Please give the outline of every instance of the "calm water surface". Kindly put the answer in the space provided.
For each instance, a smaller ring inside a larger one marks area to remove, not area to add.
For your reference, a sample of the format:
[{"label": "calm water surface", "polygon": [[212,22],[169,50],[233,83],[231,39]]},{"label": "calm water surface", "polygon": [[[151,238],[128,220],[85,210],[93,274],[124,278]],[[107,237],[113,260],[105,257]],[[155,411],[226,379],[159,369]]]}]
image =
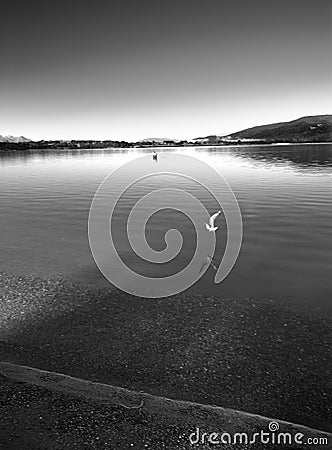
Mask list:
[{"label": "calm water surface", "polygon": [[[213,284],[214,271],[210,269],[193,289],[201,293],[240,298],[268,298],[327,305],[332,295],[331,281],[332,267],[332,146],[328,144],[305,145],[252,146],[185,149],[157,149],[160,154],[158,164],[162,165],[169,153],[175,151],[193,155],[216,167],[232,187],[241,208],[244,230],[242,249],[236,265],[226,280],[218,286]],[[109,286],[96,267],[90,252],[87,234],[87,223],[89,208],[96,189],[111,170],[142,153],[151,153],[151,150],[116,150],[43,151],[0,153],[0,268],[10,273],[49,276],[59,274],[76,282]],[[180,185],[199,197],[198,187],[183,180],[161,177],[148,184],[138,185],[127,193],[127,197],[117,209],[118,220],[125,220],[134,201],[147,193],[148,188]],[[167,229],[176,225],[190,241],[191,230],[182,214],[159,214],[150,224],[150,242],[157,250]],[[178,264],[184,264],[191,255],[192,245],[184,245]],[[203,200],[208,211],[215,212],[214,200],[207,196]],[[134,267],[148,270],[156,276],[156,267],[144,267],[132,258],[131,262]],[[119,249],[126,253],[126,242],[119,237]],[[223,245],[223,238],[220,232],[220,252]]]}]

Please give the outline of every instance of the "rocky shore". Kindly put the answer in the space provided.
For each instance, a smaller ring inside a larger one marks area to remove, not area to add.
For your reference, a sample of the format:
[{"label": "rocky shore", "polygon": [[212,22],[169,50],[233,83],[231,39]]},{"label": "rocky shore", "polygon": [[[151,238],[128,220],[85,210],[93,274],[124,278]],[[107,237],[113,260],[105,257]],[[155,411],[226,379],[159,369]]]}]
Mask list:
[{"label": "rocky shore", "polygon": [[171,298],[156,300],[135,298],[119,292],[84,287],[59,278],[49,279],[10,276],[1,272],[0,277],[0,360],[38,368],[169,398],[225,407],[273,417],[331,432],[330,409],[327,387],[329,362],[330,320],[325,311],[269,300],[259,301],[251,299],[244,301],[211,297],[179,295]]},{"label": "rocky shore", "polygon": [[0,363],[0,447],[8,450],[65,449],[122,449],[156,449],[182,450],[196,448],[205,449],[220,448],[238,450],[249,448],[256,450],[283,448],[285,450],[306,448],[325,449],[331,441],[332,435],[327,433],[290,423],[233,410],[168,399],[130,391],[116,387],[6,363]]}]

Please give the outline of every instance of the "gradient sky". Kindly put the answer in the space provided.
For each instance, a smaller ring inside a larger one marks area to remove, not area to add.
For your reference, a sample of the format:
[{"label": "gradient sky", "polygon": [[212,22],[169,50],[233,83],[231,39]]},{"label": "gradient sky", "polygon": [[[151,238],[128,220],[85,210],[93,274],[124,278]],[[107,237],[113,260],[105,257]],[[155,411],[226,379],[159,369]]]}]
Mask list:
[{"label": "gradient sky", "polygon": [[332,2],[328,0],[134,0],[102,1],[70,0],[8,1],[4,0],[1,11],[0,48],[1,54],[0,87],[0,134],[23,135],[32,139],[116,139],[135,140],[150,137],[193,138],[210,134],[226,133],[261,124],[295,119],[301,116],[332,113]]}]

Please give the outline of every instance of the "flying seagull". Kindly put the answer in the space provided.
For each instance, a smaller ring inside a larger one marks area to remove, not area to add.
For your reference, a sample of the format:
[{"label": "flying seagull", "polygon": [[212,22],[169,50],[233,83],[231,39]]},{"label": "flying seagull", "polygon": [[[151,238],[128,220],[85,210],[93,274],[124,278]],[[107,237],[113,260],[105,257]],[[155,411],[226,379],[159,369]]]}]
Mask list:
[{"label": "flying seagull", "polygon": [[221,212],[222,211],[218,211],[218,212],[212,215],[209,219],[209,224],[205,224],[207,230],[211,232],[213,231],[214,232],[219,228],[214,226],[214,222]]}]

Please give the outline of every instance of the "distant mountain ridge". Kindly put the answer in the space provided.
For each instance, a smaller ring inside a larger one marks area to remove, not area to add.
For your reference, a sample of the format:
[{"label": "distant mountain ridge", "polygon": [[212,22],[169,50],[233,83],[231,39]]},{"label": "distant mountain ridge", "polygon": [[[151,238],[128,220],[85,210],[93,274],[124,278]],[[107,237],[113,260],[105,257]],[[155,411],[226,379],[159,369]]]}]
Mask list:
[{"label": "distant mountain ridge", "polygon": [[0,135],[0,142],[9,142],[13,143],[26,142],[30,142],[31,140],[26,138],[23,136],[16,137],[9,135],[6,136]]},{"label": "distant mountain ridge", "polygon": [[103,146],[117,146],[115,147],[133,146],[174,145],[178,146],[191,145],[224,145],[236,143],[252,143],[303,142],[332,142],[332,115],[317,115],[302,117],[298,119],[290,121],[257,126],[229,134],[210,135],[189,140],[184,140],[168,138],[148,138],[133,142],[106,140],[51,140],[33,141],[23,136],[15,137],[10,135],[4,136],[0,135],[0,140],[1,148],[17,148],[21,149],[26,148],[45,148],[70,147],[75,148],[80,147],[103,148]]},{"label": "distant mountain ridge", "polygon": [[283,122],[265,125],[257,126],[233,133],[227,136],[227,138],[236,139],[272,140],[306,142],[325,142],[332,141],[332,115],[317,115],[315,116],[308,116],[287,122]]},{"label": "distant mountain ridge", "polygon": [[159,138],[155,137],[157,138],[147,138],[137,141],[140,142],[157,142],[159,143],[164,142],[168,142],[172,141],[177,142],[178,140],[179,139],[165,138]]}]

